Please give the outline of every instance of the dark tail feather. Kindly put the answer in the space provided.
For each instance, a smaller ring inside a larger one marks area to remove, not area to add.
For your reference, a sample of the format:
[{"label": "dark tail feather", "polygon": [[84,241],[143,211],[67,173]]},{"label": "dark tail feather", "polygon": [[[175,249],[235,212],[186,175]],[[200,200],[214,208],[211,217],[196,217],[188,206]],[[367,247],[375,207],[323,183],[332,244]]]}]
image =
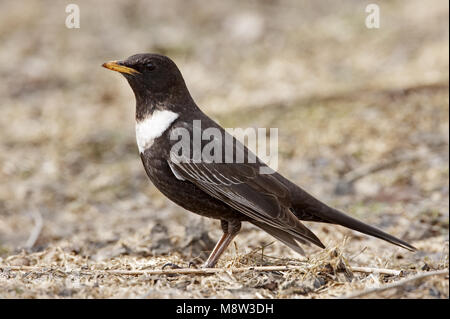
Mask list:
[{"label": "dark tail feather", "polygon": [[282,176],[278,174],[275,176],[284,183],[290,189],[294,215],[300,220],[322,222],[336,224],[358,231],[362,233],[376,237],[411,251],[417,250],[415,247],[404,241],[382,231],[372,226],[366,224],[324,204],[308,193]]},{"label": "dark tail feather", "polygon": [[359,232],[379,238],[396,245],[411,251],[417,250],[415,247],[406,242],[365,223],[364,223],[341,212],[335,209],[328,207],[324,207],[314,214],[321,218],[325,221],[331,223],[336,224],[355,230]]}]

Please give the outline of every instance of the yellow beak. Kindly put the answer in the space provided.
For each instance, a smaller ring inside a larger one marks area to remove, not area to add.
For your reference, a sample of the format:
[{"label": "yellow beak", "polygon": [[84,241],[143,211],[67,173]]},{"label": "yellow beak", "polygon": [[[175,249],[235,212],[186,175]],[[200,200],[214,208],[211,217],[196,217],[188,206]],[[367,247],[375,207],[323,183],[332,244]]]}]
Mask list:
[{"label": "yellow beak", "polygon": [[118,61],[112,61],[102,64],[102,66],[108,69],[122,73],[131,74],[131,75],[135,74],[139,74],[140,72],[132,68],[128,67],[118,64]]}]

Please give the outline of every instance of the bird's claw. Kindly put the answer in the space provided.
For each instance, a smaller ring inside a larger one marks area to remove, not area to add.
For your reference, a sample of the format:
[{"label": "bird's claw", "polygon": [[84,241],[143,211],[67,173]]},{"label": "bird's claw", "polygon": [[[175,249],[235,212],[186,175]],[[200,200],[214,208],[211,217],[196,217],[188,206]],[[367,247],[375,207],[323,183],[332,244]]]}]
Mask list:
[{"label": "bird's claw", "polygon": [[[171,267],[171,269],[180,269],[184,268],[176,264],[169,262],[162,266],[162,270],[163,270],[168,267]],[[187,268],[197,268],[195,263],[193,261],[189,261]]]},{"label": "bird's claw", "polygon": [[162,266],[162,270],[163,270],[167,267],[171,267],[171,269],[179,269],[183,268],[178,265],[170,262],[169,262],[167,263]]}]

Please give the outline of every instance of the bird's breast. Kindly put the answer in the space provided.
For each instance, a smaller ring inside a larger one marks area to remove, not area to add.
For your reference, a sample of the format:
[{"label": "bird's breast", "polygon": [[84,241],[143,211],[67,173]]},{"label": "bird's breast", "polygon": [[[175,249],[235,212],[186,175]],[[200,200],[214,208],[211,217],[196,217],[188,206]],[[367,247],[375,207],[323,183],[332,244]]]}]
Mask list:
[{"label": "bird's breast", "polygon": [[156,138],[160,137],[171,125],[179,116],[179,114],[174,112],[165,110],[163,111],[156,110],[141,121],[136,121],[136,139],[140,154],[145,152],[144,151],[150,148],[153,144]]}]

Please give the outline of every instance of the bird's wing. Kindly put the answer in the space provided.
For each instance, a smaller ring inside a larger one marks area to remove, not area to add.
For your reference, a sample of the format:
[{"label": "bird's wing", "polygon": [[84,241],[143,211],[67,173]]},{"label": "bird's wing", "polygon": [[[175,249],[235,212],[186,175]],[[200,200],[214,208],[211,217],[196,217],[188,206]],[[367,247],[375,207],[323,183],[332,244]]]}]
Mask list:
[{"label": "bird's wing", "polygon": [[260,224],[267,224],[273,229],[278,229],[282,232],[290,234],[301,243],[311,242],[320,247],[324,248],[320,240],[295,217],[291,210],[290,203],[290,196],[288,188],[270,174],[260,174],[259,168],[265,164],[259,163],[213,163],[197,162],[185,158],[181,161],[179,157],[177,160],[168,160],[168,163],[175,175],[191,182],[210,195],[224,202],[229,206],[246,215]]}]

